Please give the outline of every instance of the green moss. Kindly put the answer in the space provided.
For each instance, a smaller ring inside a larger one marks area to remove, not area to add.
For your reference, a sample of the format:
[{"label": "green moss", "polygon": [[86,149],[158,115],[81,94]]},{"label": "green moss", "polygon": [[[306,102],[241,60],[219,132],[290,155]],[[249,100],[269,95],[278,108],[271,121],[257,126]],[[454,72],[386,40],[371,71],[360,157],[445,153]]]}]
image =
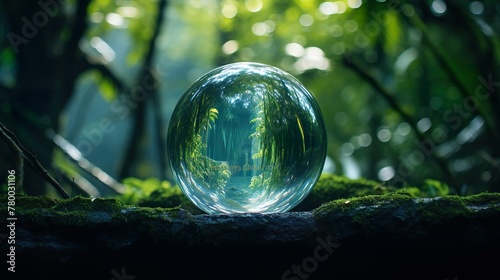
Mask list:
[{"label": "green moss", "polygon": [[446,197],[442,197],[430,200],[426,203],[422,203],[417,210],[418,215],[421,217],[426,224],[438,224],[449,222],[451,221],[458,222],[457,218],[462,218],[471,214],[473,212],[467,208],[465,203],[460,197],[456,196],[448,196]]},{"label": "green moss", "polygon": [[462,200],[466,203],[470,205],[480,205],[488,203],[499,204],[500,204],[500,194],[498,193],[490,193],[484,192],[486,193],[481,193],[479,194],[462,197]]},{"label": "green moss", "polygon": [[365,179],[351,179],[346,177],[333,174],[322,174],[312,191],[302,202],[293,209],[293,211],[310,211],[329,201],[346,198],[360,197],[370,195],[381,195],[400,191],[404,191],[415,197],[433,197],[447,195],[449,194],[449,187],[444,183],[434,180],[425,180],[424,184],[420,187],[408,186],[401,188],[385,185],[379,182]]},{"label": "green moss", "polygon": [[114,199],[104,198],[90,198],[81,196],[77,196],[72,198],[63,200],[59,200],[57,204],[52,207],[53,210],[58,211],[107,211],[112,212],[117,211],[123,207],[122,203]]},{"label": "green moss", "polygon": [[293,209],[293,211],[308,211],[314,209],[324,203],[330,201],[345,198],[349,198],[370,195],[379,195],[395,191],[395,189],[374,181],[363,179],[350,179],[344,176],[340,176],[332,174],[322,174],[312,191],[302,202]]},{"label": "green moss", "polygon": [[313,214],[318,215],[327,214],[333,212],[339,211],[343,211],[355,209],[362,206],[363,207],[379,205],[383,204],[390,203],[395,206],[407,201],[415,199],[410,193],[403,190],[404,191],[399,191],[382,195],[369,195],[365,196],[334,200],[323,204],[316,209],[312,210]]},{"label": "green moss", "polygon": [[[104,198],[90,198],[81,196],[77,196],[69,199],[56,199],[39,196],[26,196],[19,193],[16,197],[15,211],[17,215],[22,215],[24,220],[35,225],[44,226],[50,221],[57,221],[57,225],[67,225],[73,228],[83,227],[89,224],[95,226],[99,224],[95,220],[102,220],[103,222],[112,221],[115,223],[128,222],[138,222],[143,223],[147,226],[148,222],[154,220],[156,216],[164,219],[179,217],[180,207],[174,208],[161,208],[137,207],[124,204],[116,199]],[[0,207],[3,208],[2,213],[7,213],[7,196],[0,195],[1,202]],[[133,211],[122,211],[133,208]],[[168,213],[167,216],[162,214]]]},{"label": "green moss", "polygon": [[125,192],[122,194],[115,197],[118,200],[127,205],[131,205],[143,207],[151,207],[174,208],[180,206],[184,209],[194,214],[204,213],[199,209],[185,196],[177,185],[173,185],[167,181],[161,181],[156,178],[150,178],[143,180],[135,178],[127,178],[122,181],[125,186]]},{"label": "green moss", "polygon": [[137,205],[143,207],[153,207],[172,208],[176,208],[178,207],[186,210],[193,214],[200,214],[204,212],[195,206],[180,190],[177,192],[172,192],[168,190],[159,189],[153,192],[152,192],[150,196],[139,201]]},{"label": "green moss", "polygon": [[[50,207],[56,204],[57,200],[55,199],[42,196],[29,196],[22,194],[17,193],[15,197],[15,204],[17,207],[26,208],[45,208]],[[8,199],[8,195],[6,194],[0,194],[0,206],[5,207],[7,206]]]},{"label": "green moss", "polygon": [[480,194],[468,196],[449,195],[432,199],[421,205],[417,210],[418,213],[422,218],[424,222],[430,225],[448,223],[453,224],[465,220],[474,220],[476,216],[476,207],[488,204],[491,212],[500,212],[500,193],[482,193]]}]

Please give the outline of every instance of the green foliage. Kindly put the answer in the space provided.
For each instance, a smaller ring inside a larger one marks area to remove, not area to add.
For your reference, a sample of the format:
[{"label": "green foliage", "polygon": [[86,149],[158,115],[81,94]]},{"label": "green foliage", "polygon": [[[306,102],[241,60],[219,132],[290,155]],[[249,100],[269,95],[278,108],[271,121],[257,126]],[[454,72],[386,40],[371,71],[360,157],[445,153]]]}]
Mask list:
[{"label": "green foliage", "polygon": [[4,184],[1,184],[0,187],[0,193],[7,193],[8,191],[8,186],[5,182]]},{"label": "green foliage", "polygon": [[123,182],[125,189],[124,193],[115,198],[126,204],[137,205],[143,201],[149,198],[153,193],[158,191],[170,196],[171,195],[177,195],[181,194],[181,190],[177,186],[173,186],[167,181],[161,181],[156,178],[150,178],[143,180],[136,178],[125,178]]},{"label": "green foliage", "polygon": [[[480,11],[473,11],[471,1],[445,1],[445,12],[437,13],[433,7],[434,1],[363,1],[360,6],[353,5],[356,1],[263,1],[258,11],[253,10],[246,1],[222,1],[219,22],[221,45],[228,43],[237,46],[230,52],[221,47],[219,62],[255,61],[277,66],[295,75],[312,92],[322,108],[328,133],[328,154],[335,162],[335,174],[347,174],[351,165],[356,165],[363,177],[379,181],[379,173],[385,166],[396,171],[392,180],[384,178],[390,184],[423,186],[422,195],[437,195],[446,191],[425,181],[427,177],[447,182],[454,193],[467,194],[490,190],[499,190],[499,174],[496,165],[486,158],[498,158],[500,152],[496,144],[499,140],[498,125],[500,121],[499,97],[489,94],[482,80],[498,81],[499,47],[499,23],[495,1],[479,1]],[[424,151],[423,162],[411,166],[411,172],[408,176],[400,174],[409,158],[422,150],[416,128],[406,129],[407,125],[418,122],[431,124],[423,133],[427,142],[437,147],[430,152]],[[368,81],[371,77],[387,88],[394,102],[390,105]],[[462,145],[455,145],[469,131],[476,129],[478,134]],[[446,164],[434,165],[438,147],[448,152],[442,157]],[[355,63],[366,75],[358,75],[345,65]],[[468,100],[478,100],[472,110],[466,109]],[[387,139],[378,137],[381,130],[391,133]],[[489,97],[481,101],[477,90],[484,92]],[[410,116],[410,120],[403,118],[397,107]],[[446,168],[450,169],[452,176],[446,175]],[[233,15],[226,11],[237,10]],[[456,113],[463,109],[464,114]]]},{"label": "green foliage", "polygon": [[139,63],[146,53],[149,41],[153,34],[154,26],[158,8],[157,1],[128,1],[124,2],[105,0],[93,0],[89,6],[88,13],[90,24],[87,34],[89,38],[96,36],[104,38],[114,30],[126,27],[128,31],[127,36],[133,44],[130,49],[126,58],[127,65],[134,65]]},{"label": "green foliage", "polygon": [[418,187],[404,187],[404,189],[413,195],[417,197],[433,197],[449,195],[450,193],[450,189],[448,185],[447,184],[440,181],[430,179],[426,179],[421,187],[417,188]]},{"label": "green foliage", "polygon": [[145,180],[141,180],[137,178],[125,178],[122,183],[125,185],[125,192],[115,198],[125,204],[146,207],[153,207],[172,208],[180,206],[194,214],[201,213],[201,210],[192,204],[182,192],[178,186],[172,185],[167,181],[161,181],[156,178],[149,178]]},{"label": "green foliage", "polygon": [[187,165],[187,169],[200,184],[216,188],[220,188],[226,185],[231,176],[231,172],[229,166],[226,162],[218,162],[207,157],[206,154],[207,145],[202,140],[207,138],[204,137],[215,124],[218,117],[218,109],[211,107],[206,113],[196,117],[200,129],[198,131],[194,130],[189,130],[189,133],[181,136],[177,135],[176,138],[184,138],[181,148],[182,149],[181,156],[186,164]]},{"label": "green foliage", "polygon": [[[429,197],[450,193],[470,194],[485,190],[499,191],[498,160],[500,153],[497,143],[500,117],[498,90],[499,40],[500,22],[495,0],[473,1],[482,8],[474,13],[471,1],[445,1],[446,11],[440,14],[433,10],[434,1],[245,1],[224,0],[220,1],[169,1],[166,26],[157,41],[154,62],[175,65],[175,69],[192,68],[191,74],[197,75],[212,65],[240,61],[255,61],[277,66],[295,75],[314,95],[321,107],[328,133],[328,155],[334,161],[336,174],[345,174],[353,164],[362,177],[378,181],[381,169],[391,166],[396,176],[401,175],[402,187],[416,196]],[[1,85],[3,96],[0,107],[6,119],[16,114],[29,116],[34,124],[43,115],[57,117],[54,111],[34,110],[27,103],[39,101],[24,92],[33,92],[40,97],[46,92],[54,92],[54,98],[44,98],[54,105],[33,107],[55,108],[61,99],[72,100],[69,89],[60,86],[74,81],[62,81],[50,77],[72,78],[60,73],[81,73],[73,78],[83,81],[91,80],[107,102],[119,95],[104,72],[99,75],[82,61],[100,62],[127,85],[136,79],[128,79],[144,56],[154,29],[158,1],[127,1],[93,0],[88,7],[84,35],[78,41],[84,57],[54,65],[69,65],[71,69],[46,67],[47,61],[63,61],[64,48],[81,22],[73,22],[77,1],[68,1],[65,10],[38,31],[37,38],[19,47],[38,47],[40,53],[31,59],[25,59],[26,51],[14,52],[6,35],[0,49]],[[196,159],[193,169],[205,171],[196,175],[200,178],[218,177],[220,186],[232,174],[223,164],[210,171],[211,162],[197,155],[203,148],[203,126],[209,129],[215,127],[220,108],[215,109],[208,99],[198,108],[191,108],[192,132],[178,137],[180,142],[196,138],[187,156]],[[427,144],[418,143],[414,128],[408,129],[408,121],[401,118],[392,105],[383,100],[365,79],[345,67],[345,61],[355,63],[371,77],[386,87],[397,105],[416,123],[423,120]],[[21,29],[19,18],[31,18],[33,5],[13,1],[5,5],[1,22],[6,26],[5,34]],[[297,139],[291,139],[288,147],[266,146],[251,157],[282,163],[290,153],[304,152]],[[343,188],[326,188],[319,183],[315,191],[326,195],[323,199],[318,196],[316,204],[325,199],[376,192],[374,187],[363,186],[355,191]],[[272,140],[287,134],[267,129],[277,126],[274,118],[255,118],[251,123],[257,125],[254,137],[262,137]],[[444,184],[424,178],[444,179],[442,171],[433,165],[432,156],[442,152],[444,160],[461,186]],[[103,60],[95,39],[100,39],[119,55],[112,63]],[[41,162],[53,162],[71,178],[80,170],[69,164],[61,167],[62,157],[55,154]],[[265,103],[261,108],[292,120],[297,117],[293,113],[281,111],[281,104]],[[423,154],[421,163],[408,166],[408,158],[417,158],[418,154]],[[24,131],[18,137],[26,139],[44,139],[43,135],[34,138]],[[382,141],[378,133],[383,130],[391,132],[388,139]],[[379,192],[389,191],[389,182],[377,186]],[[324,14],[325,3],[330,6],[331,14]],[[209,115],[195,120],[201,110]],[[400,170],[407,170],[408,176],[402,176]],[[131,201],[137,202],[133,194],[129,193]],[[23,88],[33,84],[33,90]],[[10,30],[11,25],[19,28]]]}]

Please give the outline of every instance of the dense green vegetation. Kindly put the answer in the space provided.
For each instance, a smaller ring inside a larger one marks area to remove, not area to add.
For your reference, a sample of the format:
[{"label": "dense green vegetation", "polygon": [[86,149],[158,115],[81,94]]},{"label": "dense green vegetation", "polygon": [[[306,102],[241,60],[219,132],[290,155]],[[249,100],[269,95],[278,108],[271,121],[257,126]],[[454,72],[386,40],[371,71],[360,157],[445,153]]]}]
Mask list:
[{"label": "dense green vegetation", "polygon": [[[122,196],[130,202],[140,203],[130,192],[130,179],[146,189],[138,192],[158,198],[165,195],[174,199],[172,204],[184,204],[183,198],[169,195],[178,192],[159,185],[175,185],[168,168],[166,145],[167,124],[171,113],[181,94],[202,74],[220,65],[240,61],[252,61],[274,65],[294,75],[313,93],[323,113],[328,134],[328,173],[340,176],[324,175],[307,201],[315,205],[334,198],[404,189],[417,196],[435,196],[449,193],[461,195],[500,191],[500,140],[499,55],[498,34],[500,30],[499,4],[493,0],[473,1],[364,1],[360,0],[316,1],[225,0],[155,1],[142,0],[132,1],[87,0],[81,1],[11,1],[1,0],[0,8],[0,122],[13,132],[33,157],[22,160],[5,137],[0,142],[0,171],[15,169],[23,184],[17,190],[28,194],[61,195],[48,185],[40,188],[40,175],[29,166],[37,159],[71,196]],[[344,189],[335,186],[341,178],[370,182]],[[146,188],[148,178],[157,178],[156,190]],[[279,110],[279,104],[267,104],[268,110]],[[194,121],[193,128],[199,132],[201,124]],[[284,161],[286,155],[269,160]],[[260,127],[256,120],[256,134]]]}]

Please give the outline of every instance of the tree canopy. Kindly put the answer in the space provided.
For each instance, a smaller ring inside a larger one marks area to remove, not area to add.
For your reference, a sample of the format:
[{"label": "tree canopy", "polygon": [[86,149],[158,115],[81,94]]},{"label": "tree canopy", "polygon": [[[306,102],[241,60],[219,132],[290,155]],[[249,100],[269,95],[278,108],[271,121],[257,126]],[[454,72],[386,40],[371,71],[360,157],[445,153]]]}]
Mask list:
[{"label": "tree canopy", "polygon": [[[493,0],[471,1],[341,0],[337,1],[203,0],[148,0],[14,1],[0,0],[0,122],[16,136],[25,148],[36,156],[24,164],[38,160],[69,194],[80,193],[105,196],[123,192],[123,180],[132,177],[144,179],[154,177],[173,183],[167,162],[166,137],[170,115],[181,96],[196,79],[216,66],[239,61],[252,61],[276,66],[294,75],[311,91],[321,107],[328,135],[328,157],[324,172],[380,181],[392,186],[422,185],[427,180],[439,180],[450,186],[452,192],[461,195],[500,190],[500,142],[499,53],[500,5]],[[36,194],[51,194],[55,190],[35,188],[38,175],[31,169],[22,167],[13,149],[4,140],[0,145],[0,170],[26,169],[24,191]]]}]

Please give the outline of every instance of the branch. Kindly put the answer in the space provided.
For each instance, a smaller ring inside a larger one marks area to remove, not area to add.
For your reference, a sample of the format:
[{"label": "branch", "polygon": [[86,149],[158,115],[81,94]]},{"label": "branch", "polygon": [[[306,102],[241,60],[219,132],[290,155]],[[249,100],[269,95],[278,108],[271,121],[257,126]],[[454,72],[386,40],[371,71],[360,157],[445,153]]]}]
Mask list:
[{"label": "branch", "polygon": [[165,125],[163,121],[162,114],[160,95],[156,93],[153,97],[153,107],[155,122],[155,127],[157,135],[157,144],[158,148],[159,160],[160,178],[163,180],[168,180],[172,179],[167,177],[168,163],[166,159],[167,149],[165,144],[166,142],[166,136],[164,132]]},{"label": "branch", "polygon": [[[135,160],[140,148],[140,140],[144,134],[146,107],[146,100],[138,103],[138,105],[135,109],[134,125],[131,134],[131,139],[126,149],[126,153],[120,171],[120,177],[123,178],[128,175],[130,167]],[[161,0],[158,5],[158,15],[156,20],[155,27],[151,40],[149,42],[148,50],[146,54],[141,72],[139,76],[139,82],[143,81],[143,78],[148,76],[148,75],[158,83],[154,75],[151,75],[152,63],[156,42],[161,29],[161,26],[164,19],[167,2],[166,0]],[[152,89],[147,91],[146,98],[148,98],[152,95],[157,94],[157,86]],[[163,173],[167,166],[160,166]],[[160,165],[164,165],[163,160],[160,160]],[[161,145],[159,149],[165,149]],[[159,137],[161,137],[160,133]]]},{"label": "branch", "polygon": [[[453,1],[445,0],[446,5],[450,14],[452,14],[456,21],[465,23],[460,27],[465,29],[465,33],[474,34],[474,39],[478,42],[475,46],[476,50],[481,50],[482,41],[485,41],[486,49],[482,55],[478,57],[478,64],[479,62],[478,72],[485,76],[492,75],[496,78],[497,66],[497,53],[495,46],[494,38],[498,37],[499,34],[487,35],[479,25],[479,21],[470,16],[470,12]],[[496,123],[500,123],[500,96],[497,94],[491,94],[490,97],[492,102],[487,102],[491,107],[491,112],[495,117]]]},{"label": "branch", "polygon": [[[77,148],[72,145],[65,139],[46,126],[41,124],[37,121],[36,116],[29,109],[24,107],[21,103],[15,103],[15,105],[19,110],[20,114],[19,117],[23,118],[23,120],[27,121],[35,126],[35,129],[37,129],[45,131],[45,136],[49,138],[54,146],[62,150],[65,154],[69,155],[72,159],[76,161],[81,168],[92,176],[103,183],[107,187],[113,190],[118,193],[122,193],[124,186],[118,182],[101,169],[90,162],[86,159],[82,157],[80,161],[76,160],[74,156],[71,156],[68,151],[71,150],[76,152],[81,155]],[[84,189],[90,189],[81,186],[86,183],[82,181],[78,181],[83,183],[78,185]],[[57,135],[62,142],[55,141]]]},{"label": "branch", "polygon": [[16,181],[16,187],[19,189],[22,185],[22,184],[24,172],[23,166],[24,167],[23,153],[19,147],[9,134],[4,130],[4,126],[0,122],[0,134],[1,138],[5,141],[16,154],[17,155],[16,164],[16,169],[18,173],[19,180]]},{"label": "branch", "polygon": [[43,167],[34,154],[22,146],[22,145],[17,138],[14,133],[7,129],[4,125],[0,123],[0,130],[2,137],[18,154],[20,156],[24,157],[30,164],[34,171],[38,173],[41,177],[48,181],[59,193],[63,198],[69,198],[69,195],[54,178],[52,178],[48,172]]},{"label": "branch", "polygon": [[[422,33],[423,39],[426,43],[437,62],[443,70],[448,76],[450,80],[458,89],[460,93],[464,99],[470,97],[471,95],[462,81],[457,75],[450,64],[445,58],[444,54],[440,51],[439,47],[435,45],[430,36],[426,25],[416,13],[411,14],[413,15],[406,17],[411,25],[412,25]],[[500,133],[497,129],[497,127],[490,118],[489,114],[485,111],[483,106],[479,105],[478,108],[479,113],[485,121],[488,133],[497,141],[500,141]]]},{"label": "branch", "polygon": [[82,56],[85,58],[84,65],[85,63],[84,70],[96,70],[101,73],[102,76],[106,78],[113,83],[118,90],[118,92],[129,92],[129,90],[120,78],[118,78],[112,70],[104,64],[94,59],[93,59],[84,52],[82,50]]},{"label": "branch", "polygon": [[[344,56],[342,63],[349,68],[359,75],[360,77],[366,81],[374,88],[376,92],[380,94],[393,109],[399,114],[401,118],[409,124],[420,142],[423,142],[427,139],[431,139],[428,137],[418,129],[417,125],[413,118],[401,108],[394,97],[393,98],[394,94],[390,93],[388,89],[387,89],[381,84],[372,76],[363,69],[354,63],[354,61],[349,61]],[[436,162],[438,166],[441,170],[446,180],[454,189],[459,194],[458,184],[455,179],[452,175],[445,161],[440,156],[433,152],[430,156]]]},{"label": "branch", "polygon": [[[60,66],[62,86],[58,92],[52,96],[51,108],[47,111],[52,112],[60,113],[72,96],[74,89],[76,80],[81,71],[82,70],[75,66],[78,61],[78,45],[87,28],[87,15],[88,7],[91,1],[92,0],[82,0],[76,2],[76,8],[75,15],[72,21],[71,31],[69,33],[70,38],[65,44],[63,53],[60,57]],[[55,121],[60,116],[50,116]]]},{"label": "branch", "polygon": [[[118,194],[120,194],[124,192],[125,187],[104,171],[102,169],[95,165],[85,158],[83,156],[78,149],[60,135],[56,133],[52,130],[47,130],[46,134],[48,138],[52,140],[53,143],[74,161],[85,171],[91,175]],[[94,190],[91,192],[85,191],[90,195],[96,190]]]}]

